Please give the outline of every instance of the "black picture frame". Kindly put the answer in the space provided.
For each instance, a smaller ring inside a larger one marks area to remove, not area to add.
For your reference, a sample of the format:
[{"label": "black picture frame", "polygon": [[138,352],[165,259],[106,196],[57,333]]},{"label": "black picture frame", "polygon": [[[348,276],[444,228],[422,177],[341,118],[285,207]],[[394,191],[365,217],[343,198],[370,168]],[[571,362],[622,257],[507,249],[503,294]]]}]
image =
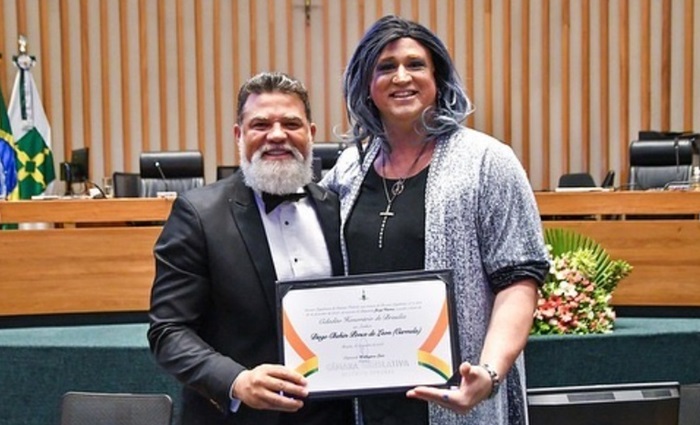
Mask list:
[{"label": "black picture frame", "polygon": [[[447,328],[445,332],[449,337],[449,352],[450,358],[444,363],[449,365],[449,373],[440,373],[424,363],[419,366],[430,369],[446,378],[439,383],[412,382],[400,385],[379,385],[374,382],[369,387],[346,386],[343,379],[337,379],[337,388],[314,390],[311,382],[309,397],[311,399],[346,397],[374,394],[382,394],[404,392],[416,386],[423,385],[445,388],[459,384],[461,378],[459,374],[459,366],[461,362],[459,352],[459,338],[457,330],[455,307],[455,293],[451,270],[435,270],[368,274],[334,277],[319,279],[304,279],[276,282],[276,304],[278,316],[278,336],[279,358],[281,363],[285,364],[284,303],[285,299],[292,291],[302,291],[322,288],[327,289],[356,287],[358,291],[357,301],[362,302],[366,292],[372,293],[375,285],[396,285],[396,290],[400,290],[400,285],[412,283],[419,281],[444,285],[445,302],[447,307]],[[310,381],[312,380],[314,371],[308,374],[300,371]],[[348,303],[354,302],[348,299]]]}]

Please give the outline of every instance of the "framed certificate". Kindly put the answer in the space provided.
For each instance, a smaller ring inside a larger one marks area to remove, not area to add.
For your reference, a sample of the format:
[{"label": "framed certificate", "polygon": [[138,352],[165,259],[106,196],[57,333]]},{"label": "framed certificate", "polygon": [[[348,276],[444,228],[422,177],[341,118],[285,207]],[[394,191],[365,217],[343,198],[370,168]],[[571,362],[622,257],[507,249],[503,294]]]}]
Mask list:
[{"label": "framed certificate", "polygon": [[444,386],[458,371],[459,364],[458,345],[454,309],[454,293],[451,270],[402,272],[277,282],[277,304],[279,315],[279,342],[282,364],[303,374],[308,380],[310,398],[319,398],[405,391],[419,385]]}]

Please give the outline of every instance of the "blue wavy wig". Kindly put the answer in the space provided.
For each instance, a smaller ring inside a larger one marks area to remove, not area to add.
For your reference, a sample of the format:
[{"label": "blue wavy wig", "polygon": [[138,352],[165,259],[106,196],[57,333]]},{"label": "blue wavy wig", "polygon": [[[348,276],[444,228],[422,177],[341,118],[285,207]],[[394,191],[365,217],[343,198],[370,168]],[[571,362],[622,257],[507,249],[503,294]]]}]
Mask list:
[{"label": "blue wavy wig", "polygon": [[343,95],[346,103],[348,118],[353,128],[344,136],[348,141],[357,143],[362,153],[361,142],[379,137],[386,143],[384,130],[379,111],[370,98],[370,88],[376,64],[381,53],[388,44],[400,38],[413,38],[429,51],[435,68],[434,75],[437,91],[437,98],[434,106],[423,112],[422,124],[427,140],[449,136],[460,127],[461,123],[473,110],[473,106],[466,94],[448,51],[440,39],[430,30],[418,23],[393,15],[388,15],[375,22],[364,35],[353,54],[343,76]]}]

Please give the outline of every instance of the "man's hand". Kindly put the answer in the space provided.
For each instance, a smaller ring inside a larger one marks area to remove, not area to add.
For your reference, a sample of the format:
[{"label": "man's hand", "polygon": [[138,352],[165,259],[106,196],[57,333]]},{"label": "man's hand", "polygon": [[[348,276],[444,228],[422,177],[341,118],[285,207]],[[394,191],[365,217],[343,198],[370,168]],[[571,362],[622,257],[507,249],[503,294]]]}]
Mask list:
[{"label": "man's hand", "polygon": [[236,379],[232,391],[233,397],[238,399],[248,406],[256,409],[275,410],[287,412],[295,412],[303,406],[301,399],[307,397],[308,393],[306,380],[302,375],[281,365],[263,364],[251,370],[242,371]]}]

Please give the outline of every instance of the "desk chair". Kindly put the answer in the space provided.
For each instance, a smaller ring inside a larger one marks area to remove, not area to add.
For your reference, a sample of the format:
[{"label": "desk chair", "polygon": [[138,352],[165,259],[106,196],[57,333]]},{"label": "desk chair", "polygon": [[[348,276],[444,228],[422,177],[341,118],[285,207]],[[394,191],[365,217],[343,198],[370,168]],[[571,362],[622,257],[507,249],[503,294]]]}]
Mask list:
[{"label": "desk chair", "polygon": [[171,398],[165,394],[98,393],[80,392],[66,392],[61,401],[61,416],[60,425],[170,425],[173,407]]},{"label": "desk chair", "polygon": [[319,164],[320,161],[320,171],[321,177],[334,166],[339,156],[348,146],[348,144],[344,142],[315,142],[313,145],[313,157],[318,158],[314,166],[315,170],[315,177],[318,172]]},{"label": "desk chair", "polygon": [[140,176],[138,173],[114,172],[112,177],[114,197],[118,198],[131,197],[140,197]]},{"label": "desk chair", "polygon": [[217,166],[216,171],[216,177],[217,181],[227,177],[234,174],[240,167],[235,165],[224,165],[222,166]]},{"label": "desk chair", "polygon": [[140,193],[142,197],[156,197],[158,192],[166,191],[170,192],[183,193],[191,189],[204,186],[204,170],[202,153],[198,151],[160,151],[158,152],[141,152],[140,157],[140,174],[141,182]]},{"label": "desk chair", "polygon": [[592,176],[588,173],[570,173],[568,174],[564,174],[559,178],[558,187],[564,187],[568,188],[577,187],[596,187],[595,181]]},{"label": "desk chair", "polygon": [[693,139],[678,139],[655,140],[638,140],[630,142],[629,151],[630,166],[629,185],[631,190],[663,189],[672,183],[684,184],[688,183],[692,167],[693,151]]}]

